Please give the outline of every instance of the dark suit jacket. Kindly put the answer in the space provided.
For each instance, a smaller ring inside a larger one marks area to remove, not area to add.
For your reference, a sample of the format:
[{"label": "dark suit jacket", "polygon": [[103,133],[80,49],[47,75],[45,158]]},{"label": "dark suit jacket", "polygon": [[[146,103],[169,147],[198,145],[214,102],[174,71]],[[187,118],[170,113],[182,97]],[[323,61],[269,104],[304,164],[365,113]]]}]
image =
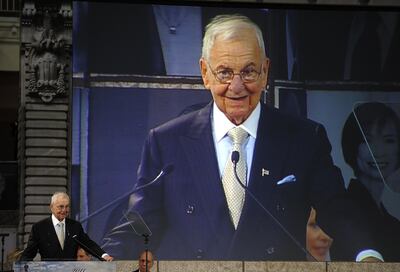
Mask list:
[{"label": "dark suit jacket", "polygon": [[79,240],[93,250],[96,254],[101,255],[105,253],[95,242],[90,239],[84,231],[80,223],[66,217],[64,250],[62,249],[57,237],[52,221],[51,217],[48,217],[34,224],[31,231],[27,246],[24,251],[21,257],[21,261],[29,261],[33,259],[39,251],[42,260],[76,260],[78,245],[72,238],[75,234]]},{"label": "dark suit jacket", "polygon": [[[202,109],[177,118],[150,131],[144,146],[141,163],[138,170],[138,185],[146,184],[157,175],[162,168],[169,164],[174,165],[174,170],[160,181],[132,196],[130,206],[141,214],[153,233],[150,239],[150,248],[161,259],[227,259],[250,260],[305,260],[305,254],[265,211],[247,194],[237,230],[232,226],[219,172],[212,135],[210,116],[212,109],[212,103]],[[334,166],[330,155],[331,147],[323,127],[313,121],[296,119],[282,114],[277,110],[262,106],[248,188],[255,196],[298,242],[304,246],[307,220],[312,206],[316,207],[318,214],[317,221],[321,223],[324,230],[335,239],[334,244],[340,246],[339,238],[350,234],[349,229],[357,226],[347,221],[348,204],[344,194],[345,190],[340,170]],[[111,254],[123,258],[132,258],[138,254],[132,240],[133,235],[128,230],[112,233],[107,237],[109,242],[105,249]],[[354,260],[356,243],[347,244],[349,240],[345,240],[347,251],[342,250],[333,258]],[[295,175],[297,181],[280,185],[275,183],[288,175]],[[269,171],[269,175],[262,175],[262,169]],[[131,256],[124,254],[131,251]]]}]

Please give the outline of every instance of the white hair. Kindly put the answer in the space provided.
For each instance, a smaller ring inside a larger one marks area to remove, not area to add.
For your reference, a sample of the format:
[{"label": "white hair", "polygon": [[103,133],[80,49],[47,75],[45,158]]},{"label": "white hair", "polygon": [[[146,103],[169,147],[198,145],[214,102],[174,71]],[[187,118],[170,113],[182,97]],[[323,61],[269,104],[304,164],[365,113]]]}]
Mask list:
[{"label": "white hair", "polygon": [[259,27],[247,17],[239,14],[234,14],[232,15],[219,15],[213,18],[210,23],[206,27],[205,35],[203,39],[202,56],[205,60],[209,61],[210,52],[213,45],[217,37],[225,41],[234,39],[242,36],[244,31],[253,31],[256,36],[261,52],[262,56],[265,57],[265,47],[262,33]]},{"label": "white hair", "polygon": [[52,195],[51,200],[50,206],[51,205],[53,205],[58,198],[65,198],[69,200],[70,200],[69,195],[64,192],[56,192]]}]

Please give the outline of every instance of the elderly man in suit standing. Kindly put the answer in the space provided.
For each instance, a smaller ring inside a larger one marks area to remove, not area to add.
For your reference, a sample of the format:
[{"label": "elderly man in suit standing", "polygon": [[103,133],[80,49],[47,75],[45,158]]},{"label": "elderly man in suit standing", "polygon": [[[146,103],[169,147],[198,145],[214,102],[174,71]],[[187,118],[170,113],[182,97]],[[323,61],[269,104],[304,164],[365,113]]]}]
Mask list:
[{"label": "elderly man in suit standing", "polygon": [[[356,237],[366,232],[359,232],[363,222],[349,216],[352,209],[345,196],[345,189],[340,170],[334,166],[330,153],[331,147],[323,126],[315,122],[285,115],[272,107],[259,102],[267,83],[270,61],[266,55],[263,37],[259,27],[246,17],[239,15],[221,15],[214,18],[207,27],[203,41],[202,57],[199,62],[204,86],[211,91],[213,101],[203,108],[172,120],[150,131],[145,143],[138,172],[138,185],[144,185],[169,165],[174,165],[174,170],[157,183],[140,190],[130,197],[130,209],[140,213],[154,234],[150,238],[150,248],[162,259],[275,260],[305,260],[307,253],[305,249],[305,229],[311,206],[318,210],[318,223],[335,240],[331,255],[333,260],[345,259],[352,260],[369,244],[368,235]],[[127,258],[140,248],[131,240],[135,238],[127,226],[126,231],[111,232],[107,238],[107,248],[112,254]]]},{"label": "elderly man in suit standing", "polygon": [[41,257],[41,260],[50,260],[54,261],[63,260],[76,260],[78,245],[73,237],[88,247],[95,252],[97,256],[100,256],[107,261],[112,261],[113,257],[110,256],[93,241],[88,236],[84,231],[80,223],[67,217],[69,215],[70,207],[70,198],[65,192],[58,192],[53,194],[50,205],[52,215],[34,224],[31,231],[27,246],[23,252],[21,258],[22,261],[30,261],[39,253]]}]

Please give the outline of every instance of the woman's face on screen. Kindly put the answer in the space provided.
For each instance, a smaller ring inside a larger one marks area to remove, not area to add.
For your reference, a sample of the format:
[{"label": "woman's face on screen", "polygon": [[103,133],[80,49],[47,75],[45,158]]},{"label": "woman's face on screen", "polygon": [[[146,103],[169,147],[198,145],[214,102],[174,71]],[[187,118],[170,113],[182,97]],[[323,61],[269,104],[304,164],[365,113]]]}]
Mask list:
[{"label": "woman's face on screen", "polygon": [[360,175],[369,177],[369,178],[381,180],[380,171],[385,179],[399,167],[399,136],[397,132],[395,124],[389,120],[382,127],[376,123],[372,125],[364,131],[368,144],[364,142],[360,144],[358,150],[357,163]]},{"label": "woman's face on screen", "polygon": [[333,239],[326,234],[318,225],[316,219],[316,211],[312,207],[307,224],[306,233],[306,245],[307,249],[312,256],[318,261],[327,261],[329,254],[329,250],[332,244]]}]

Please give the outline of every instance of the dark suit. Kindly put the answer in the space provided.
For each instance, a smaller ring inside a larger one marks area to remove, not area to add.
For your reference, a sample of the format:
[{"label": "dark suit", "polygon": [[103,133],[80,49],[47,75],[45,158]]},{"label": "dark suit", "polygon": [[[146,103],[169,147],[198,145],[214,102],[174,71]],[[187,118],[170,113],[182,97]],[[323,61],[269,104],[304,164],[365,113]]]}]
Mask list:
[{"label": "dark suit", "polygon": [[51,217],[48,217],[34,224],[31,231],[28,243],[21,257],[21,261],[29,261],[33,259],[39,251],[42,260],[76,260],[78,245],[72,238],[75,234],[79,240],[93,250],[100,256],[105,253],[95,242],[90,239],[84,231],[80,223],[72,219],[66,218],[65,231],[65,236],[64,249],[62,249],[57,237],[55,229],[53,225]]},{"label": "dark suit", "polygon": [[[219,172],[212,134],[211,121],[212,103],[204,108],[173,120],[150,131],[144,146],[141,163],[138,172],[138,184],[144,184],[156,176],[161,169],[171,163],[175,169],[159,182],[132,196],[130,206],[143,216],[153,233],[150,239],[150,248],[161,259],[226,259],[249,260],[304,260],[306,255],[295,244],[247,194],[237,230],[232,225]],[[312,205],[318,210],[318,220],[321,224],[324,230],[334,238],[337,245],[336,237],[349,234],[349,230],[342,227],[356,227],[351,224],[343,224],[347,214],[347,201],[344,196],[345,191],[340,171],[334,166],[330,155],[331,147],[323,127],[313,121],[296,119],[284,115],[276,110],[262,106],[249,181],[249,189],[255,196],[288,230],[304,246],[307,219]],[[128,230],[111,233],[108,238],[110,242],[106,249],[110,254],[124,258],[132,258],[138,254],[132,240],[134,236]],[[340,250],[341,255],[334,255],[337,259],[354,258],[356,250],[352,244],[346,246],[350,251],[351,258]],[[280,185],[275,183],[288,175],[295,175],[297,181]],[[262,169],[269,171],[269,175],[262,175]],[[133,256],[123,255],[127,252],[132,252]],[[341,214],[342,221],[337,220]]]}]

